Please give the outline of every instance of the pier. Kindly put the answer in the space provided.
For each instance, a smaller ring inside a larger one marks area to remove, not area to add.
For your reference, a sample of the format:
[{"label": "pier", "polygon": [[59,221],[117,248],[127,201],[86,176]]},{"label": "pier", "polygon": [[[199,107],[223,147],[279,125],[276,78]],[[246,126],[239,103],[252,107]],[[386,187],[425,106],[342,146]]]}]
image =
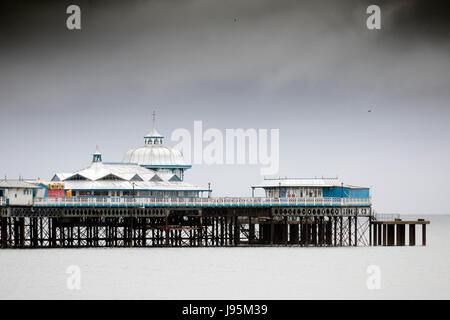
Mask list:
[{"label": "pier", "polygon": [[197,198],[181,198],[171,199],[89,197],[85,198],[53,198],[37,199],[32,206],[0,206],[0,238],[1,248],[71,248],[94,247],[216,247],[239,246],[296,246],[300,247],[399,246],[405,245],[405,229],[409,226],[409,245],[416,245],[416,225],[422,225],[422,244],[426,246],[426,226],[430,221],[377,220],[371,209],[370,204],[366,199],[318,198]]},{"label": "pier", "polygon": [[[260,246],[337,247],[376,246],[401,246],[406,244],[406,226],[409,231],[409,245],[416,245],[416,225],[422,225],[422,244],[426,245],[426,226],[430,221],[401,221],[397,217],[376,215],[373,211],[370,188],[345,183],[337,177],[291,178],[286,177],[266,178],[258,184],[250,185],[252,197],[212,197],[211,182],[207,186],[196,186],[185,181],[185,172],[192,167],[184,160],[182,152],[164,144],[164,136],[156,131],[154,113],[152,131],[144,136],[144,144],[139,147],[128,149],[121,162],[104,162],[98,146],[92,156],[90,165],[84,169],[63,173],[55,173],[50,180],[32,179],[27,181],[6,179],[0,182],[0,248],[70,248],[93,247],[163,247]],[[255,197],[255,191],[260,194],[264,192],[264,197]]]}]

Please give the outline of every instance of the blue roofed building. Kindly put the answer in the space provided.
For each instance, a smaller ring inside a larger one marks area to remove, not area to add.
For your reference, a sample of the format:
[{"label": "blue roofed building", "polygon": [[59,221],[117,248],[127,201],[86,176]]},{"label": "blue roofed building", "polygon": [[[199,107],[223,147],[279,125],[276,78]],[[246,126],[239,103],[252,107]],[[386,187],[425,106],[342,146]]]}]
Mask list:
[{"label": "blue roofed building", "polygon": [[269,179],[267,178],[259,184],[252,186],[252,193],[254,196],[254,190],[259,188],[264,189],[266,197],[271,198],[363,198],[370,199],[370,188],[345,184],[337,178],[279,178]]}]

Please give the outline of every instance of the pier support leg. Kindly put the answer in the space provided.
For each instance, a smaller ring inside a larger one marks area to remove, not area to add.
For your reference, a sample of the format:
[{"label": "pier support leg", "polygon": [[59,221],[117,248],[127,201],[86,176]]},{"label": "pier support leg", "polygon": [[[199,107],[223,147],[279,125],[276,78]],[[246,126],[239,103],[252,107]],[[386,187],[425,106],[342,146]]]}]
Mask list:
[{"label": "pier support leg", "polygon": [[317,238],[317,219],[318,221],[317,217],[314,217],[314,223],[312,225],[312,244],[315,246],[317,246],[318,243]]},{"label": "pier support leg", "polygon": [[405,244],[405,225],[403,224],[398,224],[397,227],[397,245],[400,246],[404,246]]},{"label": "pier support leg", "polygon": [[[203,214],[201,210],[199,213],[199,227],[200,227],[198,231],[198,245],[201,247],[203,247],[204,243],[203,242],[203,233],[204,229],[203,222]],[[178,231],[174,230],[175,233]]]},{"label": "pier support leg", "polygon": [[338,218],[337,217],[333,217],[334,223],[334,228],[333,232],[334,238],[334,246],[337,246],[337,222]]},{"label": "pier support leg", "polygon": [[373,228],[373,245],[376,246],[378,245],[378,235],[377,233],[378,229],[378,225],[376,224],[371,224],[371,225]]},{"label": "pier support leg", "polygon": [[319,217],[318,220],[318,245],[321,246],[324,244],[324,219],[323,217]]},{"label": "pier support leg", "polygon": [[50,228],[51,232],[50,239],[50,246],[54,248],[55,247],[57,246],[56,243],[57,224],[56,218],[50,218],[50,222],[51,224]]},{"label": "pier support leg", "polygon": [[23,248],[25,247],[25,218],[19,218],[20,224],[20,247]]},{"label": "pier support leg", "polygon": [[415,224],[409,224],[409,245],[411,246],[415,246],[415,230],[416,228]]},{"label": "pier support leg", "polygon": [[308,246],[311,244],[311,238],[312,226],[312,222],[309,217],[305,217],[305,245]]},{"label": "pier support leg", "polygon": [[237,246],[240,244],[240,225],[238,216],[235,216],[234,219],[235,219],[234,236],[234,245]]},{"label": "pier support leg", "polygon": [[395,226],[393,224],[389,224],[388,226],[387,224],[388,230],[388,246],[394,246],[395,244]]},{"label": "pier support leg", "polygon": [[215,244],[216,246],[220,246],[220,219],[221,218],[217,217],[215,219]]},{"label": "pier support leg", "polygon": [[224,220],[224,224],[225,230],[224,228],[225,236],[225,245],[226,247],[229,243],[228,238],[228,233],[229,235],[228,230],[229,225],[228,222],[228,217],[225,217]]},{"label": "pier support leg", "polygon": [[165,217],[165,245],[168,246],[169,246],[169,233],[168,216],[168,212]]},{"label": "pier support leg", "polygon": [[351,238],[352,232],[352,219],[350,215],[348,218],[348,241],[349,241],[348,245],[351,246],[352,246],[352,236]]},{"label": "pier support leg", "polygon": [[290,224],[289,227],[290,239],[290,244],[299,244],[299,224]]},{"label": "pier support leg", "polygon": [[0,222],[1,226],[0,227],[0,232],[1,240],[0,238],[2,248],[7,248],[8,246],[8,240],[7,242],[8,236],[7,232],[8,228],[7,223],[7,218],[2,218],[4,217],[0,218]]},{"label": "pier support leg", "polygon": [[422,245],[425,246],[426,246],[426,224],[422,224]]},{"label": "pier support leg", "polygon": [[16,248],[19,247],[19,238],[18,221],[16,218],[12,218],[11,220],[13,233],[12,232],[12,237],[11,242],[12,240],[11,246]]},{"label": "pier support leg", "polygon": [[284,217],[284,221],[282,237],[283,239],[282,238],[284,245],[286,245],[287,247],[288,243],[288,217],[286,217],[288,216]]},{"label": "pier support leg", "polygon": [[[222,216],[220,219],[220,227],[221,225],[220,232],[220,237],[221,241],[220,239],[221,246],[224,246],[224,220]],[[253,227],[254,229],[254,224]],[[254,230],[253,231],[254,233]]]},{"label": "pier support leg", "polygon": [[327,246],[332,246],[333,244],[332,232],[333,226],[333,217],[327,217],[327,222],[325,228],[325,242]]},{"label": "pier support leg", "polygon": [[233,241],[234,237],[233,228],[234,224],[233,223],[233,217],[230,217],[229,230],[229,244],[230,246],[233,245]]},{"label": "pier support leg", "polygon": [[209,219],[211,224],[211,245],[214,246],[216,245],[215,236],[216,238],[216,222],[217,218],[215,217],[213,217]]},{"label": "pier support leg", "polygon": [[270,245],[273,245],[274,235],[274,224],[273,217],[271,214],[270,221]]},{"label": "pier support leg", "polygon": [[378,228],[377,234],[378,232],[378,237],[377,242],[378,240],[378,245],[381,246],[383,245],[382,236],[382,225],[380,224],[375,226],[377,227],[375,228]]},{"label": "pier support leg", "polygon": [[250,217],[248,218],[249,228],[249,237],[248,242],[249,244],[253,244],[255,237],[255,226],[252,222],[252,218]]}]

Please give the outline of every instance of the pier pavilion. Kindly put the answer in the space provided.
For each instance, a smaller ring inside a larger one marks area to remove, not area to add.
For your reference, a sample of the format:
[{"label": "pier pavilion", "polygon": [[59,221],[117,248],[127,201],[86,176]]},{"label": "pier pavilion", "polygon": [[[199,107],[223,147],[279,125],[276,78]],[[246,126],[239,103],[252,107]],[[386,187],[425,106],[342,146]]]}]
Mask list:
[{"label": "pier pavilion", "polygon": [[262,183],[252,186],[252,195],[254,196],[255,189],[260,188],[264,189],[266,197],[283,198],[334,198],[357,199],[364,199],[370,202],[370,189],[366,187],[360,187],[349,185],[345,185],[336,178],[266,178]]},{"label": "pier pavilion", "polygon": [[159,198],[163,197],[174,198],[198,198],[207,195],[211,192],[210,188],[195,186],[184,181],[185,171],[192,167],[185,162],[181,152],[164,144],[163,138],[153,125],[152,131],[144,137],[144,145],[130,150],[126,152],[122,162],[103,162],[101,152],[97,149],[93,155],[91,164],[85,169],[69,173],[56,173],[50,181],[61,183],[68,197],[136,197]]}]

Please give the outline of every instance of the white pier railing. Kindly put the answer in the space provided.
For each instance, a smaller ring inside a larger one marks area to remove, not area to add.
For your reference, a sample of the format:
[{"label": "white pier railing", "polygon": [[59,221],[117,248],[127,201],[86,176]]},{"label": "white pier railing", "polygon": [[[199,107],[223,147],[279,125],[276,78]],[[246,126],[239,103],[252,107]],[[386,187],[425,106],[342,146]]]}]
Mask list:
[{"label": "white pier railing", "polygon": [[96,207],[156,207],[160,206],[179,207],[231,207],[235,206],[239,207],[262,206],[370,206],[371,202],[370,198],[333,198],[329,197],[311,198],[246,198],[242,197],[230,198],[160,198],[138,197],[61,197],[53,198],[50,197],[46,198],[34,198],[34,206],[45,206]]}]

